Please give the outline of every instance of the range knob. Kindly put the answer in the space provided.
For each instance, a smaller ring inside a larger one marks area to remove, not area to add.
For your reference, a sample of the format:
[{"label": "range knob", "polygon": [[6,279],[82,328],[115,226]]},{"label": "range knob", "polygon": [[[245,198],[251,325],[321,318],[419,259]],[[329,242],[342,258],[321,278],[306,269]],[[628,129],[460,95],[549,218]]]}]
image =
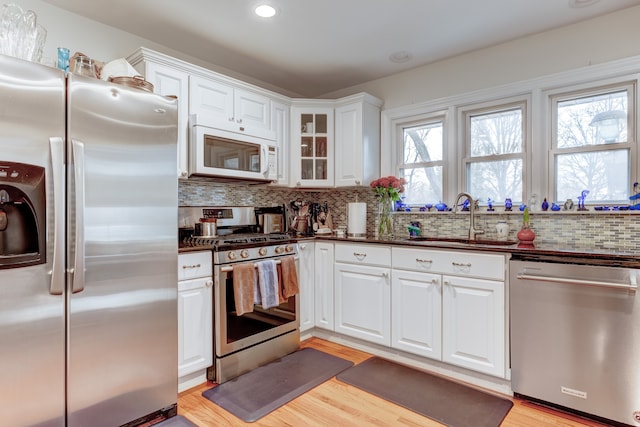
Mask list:
[{"label": "range knob", "polygon": [[247,258],[249,255],[249,251],[245,249],[240,252],[240,256],[243,258]]},{"label": "range knob", "polygon": [[280,254],[284,252],[285,248],[281,246],[279,246],[275,248],[275,252],[276,254]]},{"label": "range knob", "polygon": [[292,253],[294,249],[292,245],[287,245],[285,248],[285,252],[290,253],[291,251]]},{"label": "range knob", "polygon": [[263,247],[261,248],[260,248],[258,252],[260,256],[266,256],[268,252],[267,248]]},{"label": "range knob", "polygon": [[232,251],[228,253],[227,258],[230,260],[235,260],[237,257],[235,252],[233,251]]}]

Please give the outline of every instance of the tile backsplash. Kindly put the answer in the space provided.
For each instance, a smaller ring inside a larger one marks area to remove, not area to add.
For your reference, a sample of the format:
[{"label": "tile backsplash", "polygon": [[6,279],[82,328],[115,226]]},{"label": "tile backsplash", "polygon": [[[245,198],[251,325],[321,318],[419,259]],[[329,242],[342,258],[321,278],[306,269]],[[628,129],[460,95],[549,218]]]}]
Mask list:
[{"label": "tile backsplash", "polygon": [[[195,180],[181,180],[179,184],[179,202],[181,206],[263,206],[286,205],[295,200],[328,204],[332,217],[334,228],[347,226],[347,204],[354,201],[367,202],[367,233],[375,236],[378,207],[377,199],[369,187],[357,187],[323,190],[302,190],[259,185],[224,184]],[[531,212],[531,227],[536,233],[536,241],[583,248],[619,249],[626,251],[640,251],[640,211],[618,212],[562,212]],[[396,238],[408,237],[407,225],[414,220],[422,224],[422,235],[437,237],[467,237],[469,219],[467,214],[459,214],[435,212],[397,212],[392,215]],[[477,213],[476,221],[477,227],[486,230],[482,238],[495,239],[497,221],[506,221],[510,227],[509,240],[516,240],[516,234],[521,225],[522,215],[519,211],[504,213],[498,208],[495,213]]]}]

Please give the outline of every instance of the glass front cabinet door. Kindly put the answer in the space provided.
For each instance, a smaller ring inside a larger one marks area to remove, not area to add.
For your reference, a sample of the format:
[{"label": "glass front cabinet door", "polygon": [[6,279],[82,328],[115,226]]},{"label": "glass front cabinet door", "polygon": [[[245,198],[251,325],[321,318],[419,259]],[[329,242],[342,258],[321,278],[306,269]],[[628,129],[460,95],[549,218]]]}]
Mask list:
[{"label": "glass front cabinet door", "polygon": [[334,185],[334,163],[333,158],[334,154],[333,135],[333,108],[293,108],[292,155],[293,168],[292,173],[293,187],[325,187]]}]

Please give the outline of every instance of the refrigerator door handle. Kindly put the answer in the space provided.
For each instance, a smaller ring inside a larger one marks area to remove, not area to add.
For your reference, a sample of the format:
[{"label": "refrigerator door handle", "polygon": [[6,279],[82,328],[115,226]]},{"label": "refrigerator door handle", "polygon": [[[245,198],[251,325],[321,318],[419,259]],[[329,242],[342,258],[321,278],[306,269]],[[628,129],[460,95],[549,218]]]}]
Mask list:
[{"label": "refrigerator door handle", "polygon": [[71,279],[71,289],[72,293],[77,293],[84,290],[85,278],[85,269],[84,262],[85,258],[84,235],[85,186],[84,183],[85,172],[84,167],[84,144],[76,140],[72,140],[72,149],[74,169],[75,191],[75,224],[74,265],[70,271]]},{"label": "refrigerator door handle", "polygon": [[51,137],[49,140],[52,168],[53,202],[53,213],[55,221],[53,235],[53,255],[50,287],[49,291],[51,295],[63,295],[65,281],[64,276],[64,253],[65,249],[64,242],[64,179],[64,139],[60,137]]}]

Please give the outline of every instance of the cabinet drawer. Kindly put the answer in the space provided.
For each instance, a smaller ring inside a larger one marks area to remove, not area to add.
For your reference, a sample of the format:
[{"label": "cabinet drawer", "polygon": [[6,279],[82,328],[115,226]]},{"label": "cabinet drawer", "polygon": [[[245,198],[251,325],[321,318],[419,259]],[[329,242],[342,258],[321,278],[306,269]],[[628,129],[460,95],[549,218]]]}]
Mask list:
[{"label": "cabinet drawer", "polygon": [[390,247],[374,245],[344,244],[335,244],[335,261],[346,263],[366,265],[373,265],[383,267],[383,266],[387,267],[391,265],[391,251]]},{"label": "cabinet drawer", "polygon": [[202,251],[200,252],[196,252],[179,254],[178,259],[178,280],[183,280],[201,277],[212,277],[212,251]]},{"label": "cabinet drawer", "polygon": [[504,280],[506,263],[504,255],[494,254],[488,254],[466,251],[455,251],[424,249],[393,248],[393,268],[409,270],[483,278],[498,280]]}]

